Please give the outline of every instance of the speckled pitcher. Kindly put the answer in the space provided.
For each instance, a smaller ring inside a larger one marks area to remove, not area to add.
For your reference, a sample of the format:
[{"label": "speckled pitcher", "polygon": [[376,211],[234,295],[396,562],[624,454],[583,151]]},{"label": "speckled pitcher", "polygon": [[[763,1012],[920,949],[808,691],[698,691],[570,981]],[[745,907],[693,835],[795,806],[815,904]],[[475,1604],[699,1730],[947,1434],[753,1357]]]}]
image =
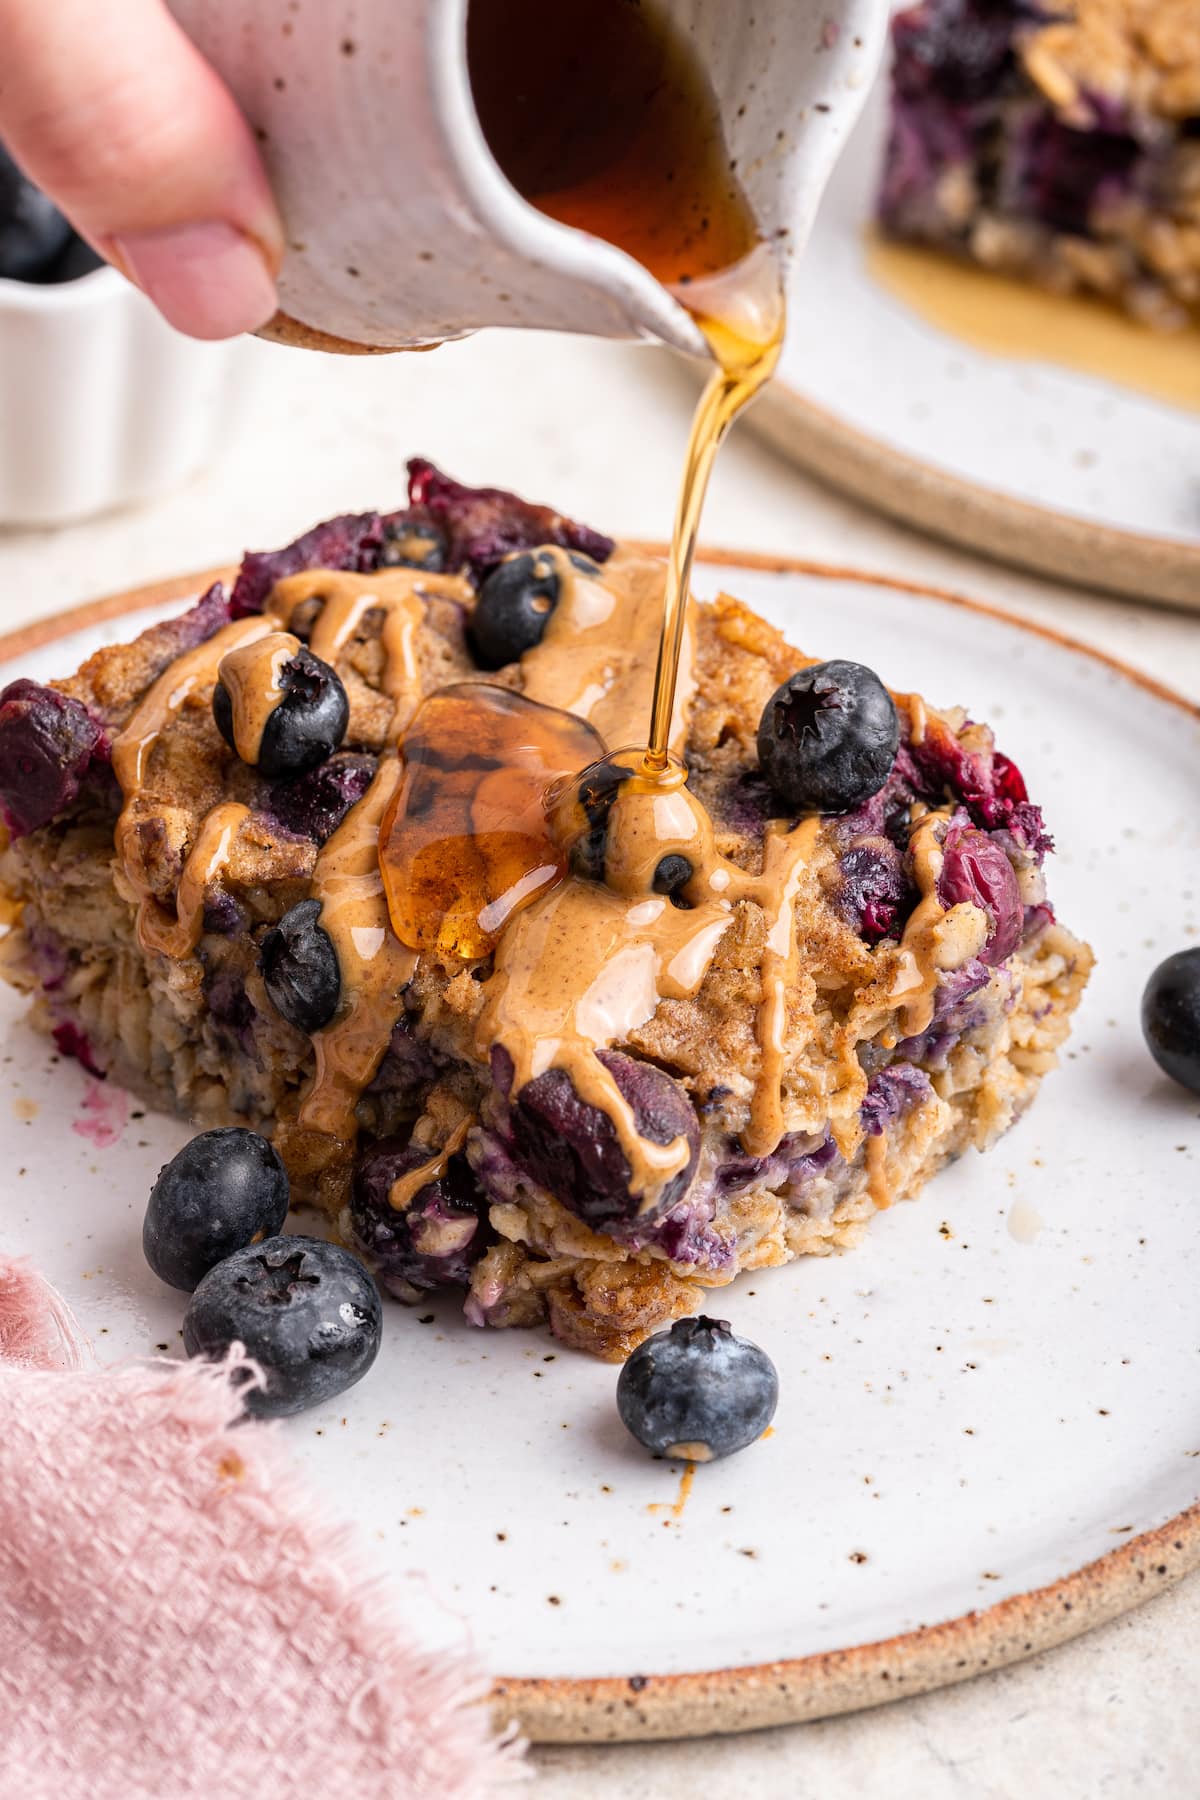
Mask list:
[{"label": "speckled pitcher", "polygon": [[[551,328],[612,337],[655,337],[690,353],[704,353],[694,323],[652,275],[619,248],[542,215],[510,186],[488,150],[474,110],[465,53],[468,0],[169,0],[175,15],[230,86],[256,130],[287,227],[288,250],[278,283],[286,336],[343,348],[380,348],[431,343],[487,326]],[[718,99],[726,140],[758,220],[795,257],[808,235],[822,190],[865,96],[886,35],[886,0],[680,0],[663,0],[662,10],[692,41]]]}]

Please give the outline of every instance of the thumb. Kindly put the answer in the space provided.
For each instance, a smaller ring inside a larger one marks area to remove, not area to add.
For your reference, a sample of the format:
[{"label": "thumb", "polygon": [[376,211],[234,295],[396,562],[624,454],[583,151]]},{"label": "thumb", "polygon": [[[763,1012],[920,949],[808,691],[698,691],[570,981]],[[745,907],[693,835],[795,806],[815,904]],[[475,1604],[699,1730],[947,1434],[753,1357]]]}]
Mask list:
[{"label": "thumb", "polygon": [[261,327],[276,310],[274,279],[283,251],[282,228],[249,126],[222,82],[157,0],[0,0],[0,133],[19,162],[93,245],[147,293],[172,325],[197,338],[221,338]]}]

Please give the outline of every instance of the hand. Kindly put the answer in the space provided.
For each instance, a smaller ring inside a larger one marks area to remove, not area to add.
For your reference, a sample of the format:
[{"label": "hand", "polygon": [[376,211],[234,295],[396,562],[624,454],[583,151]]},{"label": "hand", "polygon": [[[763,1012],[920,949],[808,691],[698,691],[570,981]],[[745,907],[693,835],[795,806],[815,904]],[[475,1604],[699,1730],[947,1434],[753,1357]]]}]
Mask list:
[{"label": "hand", "polygon": [[283,254],[283,229],[249,126],[229,93],[166,10],[164,0],[0,0],[0,135],[31,179],[44,189],[88,241],[147,294],[171,324],[191,336],[215,340],[258,328],[276,311],[274,278]]}]

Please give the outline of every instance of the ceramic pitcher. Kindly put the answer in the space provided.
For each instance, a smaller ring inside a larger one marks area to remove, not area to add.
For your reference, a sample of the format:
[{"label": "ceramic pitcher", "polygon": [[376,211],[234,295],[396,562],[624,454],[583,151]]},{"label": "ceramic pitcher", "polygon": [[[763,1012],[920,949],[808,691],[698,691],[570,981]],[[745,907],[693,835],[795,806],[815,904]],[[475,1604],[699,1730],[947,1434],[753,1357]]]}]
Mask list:
[{"label": "ceramic pitcher", "polygon": [[[174,14],[229,85],[255,129],[284,219],[289,243],[278,286],[286,336],[331,347],[380,348],[429,344],[488,326],[551,328],[611,337],[652,337],[698,355],[704,348],[690,317],[644,267],[609,243],[545,217],[511,187],[488,150],[473,106],[466,51],[467,0],[169,0]],[[727,144],[761,228],[792,258],[803,248],[825,183],[865,96],[886,32],[888,0],[662,0],[661,11],[690,39],[717,99]]]}]

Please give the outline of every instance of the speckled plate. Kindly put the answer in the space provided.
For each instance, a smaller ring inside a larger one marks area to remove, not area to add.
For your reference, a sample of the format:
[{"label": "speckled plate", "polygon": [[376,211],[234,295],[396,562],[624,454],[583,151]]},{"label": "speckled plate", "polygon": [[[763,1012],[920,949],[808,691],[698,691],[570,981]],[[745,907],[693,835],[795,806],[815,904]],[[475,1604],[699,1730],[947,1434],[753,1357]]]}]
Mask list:
[{"label": "speckled plate", "polygon": [[[695,1474],[637,1452],[615,1419],[613,1369],[565,1352],[544,1334],[473,1332],[450,1305],[388,1310],[385,1348],[369,1377],[339,1403],[281,1427],[322,1502],[349,1519],[420,1630],[441,1640],[468,1637],[497,1674],[497,1706],[543,1740],[698,1734],[815,1717],[947,1683],[1053,1644],[1134,1604],[1200,1561],[1200,1330],[1196,1311],[1198,1101],[1161,1080],[1142,1048],[1137,1021],[1139,988],[1156,959],[1194,938],[1200,918],[1200,715],[1177,697],[1083,648],[987,609],[899,584],[750,557],[707,558],[699,589],[732,588],[813,651],[869,658],[891,681],[990,718],[1047,808],[1059,841],[1051,888],[1063,916],[1095,943],[1100,961],[1067,1056],[1029,1115],[995,1151],[944,1171],[921,1200],[881,1215],[859,1251],[740,1279],[715,1307],[772,1351],[783,1390],[773,1435],[741,1456]],[[78,1310],[102,1356],[179,1351],[180,1297],[157,1284],[140,1257],[140,1218],[156,1170],[187,1132],[49,1053],[8,994],[0,1002],[0,1248],[32,1255]],[[49,676],[152,616],[161,588],[0,641],[2,672]]]},{"label": "speckled plate", "polygon": [[[751,425],[806,468],[903,521],[1006,561],[1100,588],[1200,608],[1200,415],[1145,396],[1112,380],[1027,357],[990,353],[930,322],[877,282],[868,265],[867,234],[873,212],[886,123],[886,87],[881,81],[871,96],[824,195],[809,245],[791,277],[788,337],[778,375],[749,416]],[[1192,332],[1192,358],[1200,365],[1200,333]]]}]

